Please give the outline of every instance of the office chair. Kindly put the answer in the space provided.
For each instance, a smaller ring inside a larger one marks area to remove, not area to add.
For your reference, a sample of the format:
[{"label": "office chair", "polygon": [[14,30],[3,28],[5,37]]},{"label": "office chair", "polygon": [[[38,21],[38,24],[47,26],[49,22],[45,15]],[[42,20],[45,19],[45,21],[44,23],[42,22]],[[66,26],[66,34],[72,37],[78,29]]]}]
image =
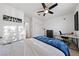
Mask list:
[{"label": "office chair", "polygon": [[[63,40],[62,41],[68,44],[69,46],[70,44],[70,43],[68,39],[70,38],[66,37],[61,36],[61,37]],[[66,35],[64,34],[60,31],[59,30],[60,35]]]},{"label": "office chair", "polygon": [[[65,37],[61,36],[61,38],[66,39],[68,39],[68,37]],[[64,34],[60,31],[59,30],[60,35],[66,35]]]}]

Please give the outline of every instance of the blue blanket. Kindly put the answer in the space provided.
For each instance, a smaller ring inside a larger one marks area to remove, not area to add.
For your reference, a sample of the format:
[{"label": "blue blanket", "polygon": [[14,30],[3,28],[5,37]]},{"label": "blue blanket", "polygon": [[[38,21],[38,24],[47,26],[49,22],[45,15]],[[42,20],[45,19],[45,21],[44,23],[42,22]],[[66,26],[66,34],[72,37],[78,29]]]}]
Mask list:
[{"label": "blue blanket", "polygon": [[55,38],[49,38],[45,36],[36,36],[38,37],[33,37],[36,39],[48,44],[57,48],[62,51],[65,55],[66,56],[70,56],[69,48],[68,47],[64,42],[59,40]]}]

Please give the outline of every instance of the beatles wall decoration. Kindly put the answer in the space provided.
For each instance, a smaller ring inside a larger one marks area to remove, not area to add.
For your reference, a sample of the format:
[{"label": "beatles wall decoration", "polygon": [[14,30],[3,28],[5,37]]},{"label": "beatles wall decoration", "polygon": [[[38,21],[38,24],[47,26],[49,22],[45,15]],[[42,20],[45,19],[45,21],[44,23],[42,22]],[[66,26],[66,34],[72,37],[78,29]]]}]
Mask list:
[{"label": "beatles wall decoration", "polygon": [[3,15],[3,20],[8,21],[9,21],[15,22],[22,23],[22,19],[10,16],[6,15]]}]

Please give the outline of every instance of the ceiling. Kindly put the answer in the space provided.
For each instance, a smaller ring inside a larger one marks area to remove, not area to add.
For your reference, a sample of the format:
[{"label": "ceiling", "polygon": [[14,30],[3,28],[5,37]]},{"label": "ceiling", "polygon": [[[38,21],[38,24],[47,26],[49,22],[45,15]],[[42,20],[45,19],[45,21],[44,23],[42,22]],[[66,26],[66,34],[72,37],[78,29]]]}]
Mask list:
[{"label": "ceiling", "polygon": [[[46,16],[41,16],[44,14],[40,14],[40,16],[35,12],[39,11],[44,9],[43,8],[41,4],[42,3],[6,3],[6,4],[16,8],[23,11],[27,16],[28,17],[33,17],[33,16],[37,17],[41,19],[49,19],[57,16],[61,16],[66,14],[73,13],[75,8],[77,5],[77,3],[58,3],[58,6],[57,6],[51,10],[55,13],[53,15],[51,14],[46,14]],[[52,5],[53,4],[55,3],[46,3],[46,4],[48,7]]]}]

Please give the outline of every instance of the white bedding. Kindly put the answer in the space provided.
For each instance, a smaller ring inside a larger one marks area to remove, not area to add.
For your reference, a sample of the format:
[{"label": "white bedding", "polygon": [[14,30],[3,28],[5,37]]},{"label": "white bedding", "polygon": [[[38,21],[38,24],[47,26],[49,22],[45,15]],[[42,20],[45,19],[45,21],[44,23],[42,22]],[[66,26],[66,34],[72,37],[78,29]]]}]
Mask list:
[{"label": "white bedding", "polygon": [[15,42],[11,44],[5,45],[0,45],[0,56],[8,56],[6,55],[11,56],[64,56],[64,53],[56,48],[51,46],[47,44],[37,40],[33,38],[29,38],[31,39],[20,40],[22,41]]},{"label": "white bedding", "polygon": [[20,40],[22,41],[13,42],[12,44],[2,45],[0,45],[0,56],[23,56],[24,54],[24,40]]},{"label": "white bedding", "polygon": [[[64,56],[64,53],[56,48],[40,41],[37,40],[33,38],[27,39],[27,40],[25,40],[27,43],[25,44],[26,47],[25,47],[25,53],[26,53],[25,55],[27,55],[30,52],[30,55],[37,55],[37,56]],[[27,46],[26,45],[28,44],[30,50],[29,51],[27,50]],[[28,52],[28,53],[27,52]]]}]

